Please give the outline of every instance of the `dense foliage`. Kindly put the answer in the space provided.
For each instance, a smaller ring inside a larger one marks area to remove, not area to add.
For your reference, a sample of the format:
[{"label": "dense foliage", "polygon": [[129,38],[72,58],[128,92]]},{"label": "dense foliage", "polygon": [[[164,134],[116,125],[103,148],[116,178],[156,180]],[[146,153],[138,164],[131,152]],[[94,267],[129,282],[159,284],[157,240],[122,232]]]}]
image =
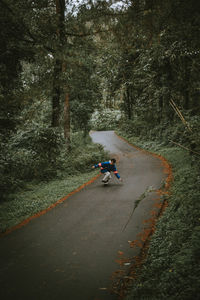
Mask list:
[{"label": "dense foliage", "polygon": [[136,278],[129,287],[129,294],[126,299],[128,300],[135,299],[191,299],[195,298],[200,292],[199,288],[200,278],[200,263],[198,254],[200,250],[200,229],[199,224],[200,218],[199,214],[200,206],[199,199],[200,195],[199,184],[200,180],[198,164],[191,159],[191,155],[184,150],[168,146],[164,146],[158,142],[152,141],[143,141],[136,137],[131,137],[124,132],[123,135],[131,142],[143,148],[160,154],[164,156],[172,166],[173,170],[173,183],[170,189],[170,195],[165,195],[168,205],[163,214],[157,222],[155,232],[151,238],[147,256],[142,266],[138,269]]},{"label": "dense foliage", "polygon": [[[199,273],[198,261],[199,245],[199,195],[200,135],[199,131],[200,119],[199,83],[200,49],[199,29],[200,25],[200,3],[195,0],[137,0],[83,1],[47,0],[43,1],[9,0],[0,0],[0,24],[2,29],[0,35],[0,185],[2,205],[16,205],[16,212],[19,207],[19,202],[15,201],[16,192],[25,189],[31,182],[37,184],[42,181],[46,184],[51,180],[62,180],[89,170],[92,163],[105,157],[101,147],[92,145],[88,135],[90,129],[105,130],[118,128],[128,138],[135,137],[136,141],[151,141],[148,147],[159,143],[155,150],[168,147],[163,153],[171,162],[174,167],[175,178],[168,209],[158,224],[156,233],[152,240],[147,260],[144,269],[129,298],[148,299],[192,299],[198,293]],[[185,150],[175,150],[174,145]],[[35,213],[32,206],[29,211]]]},{"label": "dense foliage", "polygon": [[112,42],[108,43],[107,61],[109,59],[110,73],[113,76],[107,76],[109,91],[117,101],[120,93],[122,101],[118,105],[124,113],[124,129],[137,136],[145,136],[148,138],[161,140],[167,144],[171,140],[184,145],[199,152],[200,148],[200,139],[198,127],[200,123],[199,114],[200,109],[199,94],[199,85],[200,45],[199,41],[200,9],[200,4],[195,1],[174,1],[170,0],[164,1],[154,0],[156,1],[129,1],[130,6],[119,16],[113,29]]},{"label": "dense foliage", "polygon": [[[166,157],[173,166],[174,181],[168,201],[169,205],[156,227],[156,232],[152,238],[147,258],[136,280],[132,282],[132,290],[127,299],[192,299],[199,295],[199,282],[200,274],[198,253],[200,248],[199,239],[199,194],[200,140],[199,127],[200,123],[199,80],[200,79],[198,70],[200,63],[199,40],[200,4],[195,1],[129,1],[130,6],[116,19],[121,20],[116,23],[113,30],[112,41],[108,43],[109,53],[109,65],[113,76],[107,76],[107,93],[116,100],[116,105],[123,111],[123,116],[120,122],[120,132],[133,143],[160,153]],[[119,94],[123,100],[118,104]],[[180,148],[175,150],[174,146]]]},{"label": "dense foliage", "polygon": [[[71,149],[70,154],[62,143],[63,137],[60,137],[55,130],[51,129],[45,130],[38,129],[36,136],[30,131],[23,132],[23,136],[18,136],[18,138],[12,139],[12,144],[10,147],[9,152],[5,153],[7,165],[3,164],[1,171],[3,175],[0,180],[1,188],[1,193],[2,199],[7,200],[1,202],[0,219],[0,233],[24,220],[26,218],[48,207],[52,204],[95,176],[95,172],[91,169],[91,165],[99,161],[108,159],[108,155],[104,151],[102,146],[97,144],[93,144],[89,136],[85,137],[82,132],[73,133],[71,140]],[[54,152],[49,151],[50,147],[50,143],[54,144]],[[13,153],[14,159],[12,157]]]},{"label": "dense foliage", "polygon": [[107,108],[102,108],[102,106],[100,110],[96,110],[91,117],[90,122],[90,126],[95,130],[115,130],[119,125],[120,120],[121,118],[121,114],[120,110],[116,110]]},{"label": "dense foliage", "polygon": [[[62,0],[56,1],[51,0],[43,1],[23,1],[4,0],[0,2],[1,11],[1,27],[6,29],[1,31],[0,92],[0,147],[1,177],[0,181],[1,199],[5,200],[15,190],[23,186],[25,182],[33,180],[49,180],[56,176],[60,169],[72,169],[76,173],[74,166],[79,164],[72,158],[76,152],[74,145],[74,137],[78,131],[84,131],[84,144],[88,144],[88,137],[90,116],[97,107],[100,95],[97,80],[95,73],[94,43],[89,22],[90,16],[87,16],[87,9],[83,4],[83,8],[79,10],[73,6],[73,1],[66,2]],[[89,163],[92,159],[80,158],[83,165],[85,160]],[[67,156],[68,167],[63,161]]]},{"label": "dense foliage", "polygon": [[[156,232],[152,238],[147,258],[136,280],[132,282],[132,290],[127,299],[194,299],[199,293],[199,282],[200,274],[198,253],[200,248],[199,239],[199,194],[200,140],[199,127],[200,123],[199,78],[198,67],[200,63],[199,37],[200,4],[194,1],[161,1],[135,1],[128,10],[125,18],[121,16],[121,22],[116,26],[115,42],[119,43],[118,64],[114,66],[115,73],[114,84],[114,93],[122,92],[123,100],[120,106],[124,114],[121,123],[121,133],[134,143],[160,153],[166,157],[173,166],[174,181],[168,201],[169,205],[156,227]],[[118,35],[120,29],[124,34]],[[175,150],[174,145],[180,148]]]}]

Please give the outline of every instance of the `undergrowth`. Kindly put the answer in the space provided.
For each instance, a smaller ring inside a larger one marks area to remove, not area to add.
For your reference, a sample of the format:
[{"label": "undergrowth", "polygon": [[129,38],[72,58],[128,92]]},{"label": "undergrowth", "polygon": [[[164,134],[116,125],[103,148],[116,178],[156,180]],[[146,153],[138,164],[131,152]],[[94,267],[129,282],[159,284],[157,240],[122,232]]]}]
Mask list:
[{"label": "undergrowth", "polygon": [[21,191],[17,192],[13,194],[9,201],[1,202],[0,209],[0,231],[3,232],[7,229],[14,226],[18,224],[29,217],[42,210],[47,208],[58,200],[65,196],[93,177],[98,172],[91,172],[87,173],[79,174],[71,176],[65,178],[52,180],[46,183],[42,182],[37,184],[31,183],[27,184],[25,189]]},{"label": "undergrowth", "polygon": [[127,297],[127,300],[138,299],[142,300],[145,299],[151,300],[168,299],[172,300],[178,299],[182,300],[187,299],[199,299],[200,295],[200,259],[199,257],[200,249],[200,189],[199,158],[192,156],[186,151],[177,147],[168,146],[164,146],[154,141],[144,142],[140,139],[131,137],[121,132],[117,132],[134,144],[148,150],[162,155],[172,164],[174,180],[170,190],[170,195],[168,198],[168,206],[158,221],[156,226],[156,230],[151,239],[147,257],[137,277],[133,282],[130,288],[130,293]]},{"label": "undergrowth", "polygon": [[[107,153],[104,151],[102,146],[97,144],[93,144],[89,136],[86,138],[79,132],[73,134],[73,138],[71,151],[67,152],[63,150],[57,158],[57,161],[54,170],[54,178],[37,177],[31,180],[23,180],[22,186],[15,189],[10,188],[10,192],[6,196],[0,203],[0,232],[4,232],[9,228],[15,226],[25,219],[42,210],[47,208],[58,200],[74,190],[97,174],[96,170],[91,172],[91,166],[95,163],[103,160],[107,158]],[[15,169],[15,180],[22,179]],[[41,168],[41,174],[44,172]]]}]

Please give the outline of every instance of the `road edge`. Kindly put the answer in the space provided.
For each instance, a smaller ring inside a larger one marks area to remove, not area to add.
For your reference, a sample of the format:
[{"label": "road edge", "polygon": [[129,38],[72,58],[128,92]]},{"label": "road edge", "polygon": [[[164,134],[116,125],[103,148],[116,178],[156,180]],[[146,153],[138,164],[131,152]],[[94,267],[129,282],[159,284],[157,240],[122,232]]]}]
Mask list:
[{"label": "road edge", "polygon": [[4,232],[2,233],[0,233],[0,238],[5,236],[18,229],[25,226],[26,225],[31,221],[35,219],[40,217],[45,214],[49,211],[56,207],[58,205],[62,203],[66,200],[71,196],[76,193],[77,193],[85,187],[90,184],[94,182],[100,175],[101,174],[97,174],[97,175],[93,177],[88,181],[84,183],[74,190],[58,200],[45,209],[44,209],[25,219],[21,222],[16,225],[9,228]]},{"label": "road edge", "polygon": [[[138,271],[142,266],[148,254],[149,244],[152,237],[156,229],[156,224],[158,220],[165,210],[168,205],[168,202],[166,198],[170,195],[170,187],[173,180],[172,166],[163,156],[141,148],[131,143],[125,138],[120,135],[114,131],[115,135],[120,139],[124,141],[134,148],[148,155],[154,156],[160,160],[162,164],[163,168],[163,172],[166,176],[164,187],[161,188],[155,191],[157,196],[155,200],[161,201],[161,197],[163,197],[163,201],[161,203],[159,207],[157,203],[154,204],[158,211],[152,210],[151,213],[152,217],[149,222],[147,228],[145,228],[142,232],[137,235],[138,239],[131,242],[130,245],[131,248],[139,247],[140,249],[139,254],[128,260],[130,262],[130,266],[125,274],[121,273],[118,276],[118,272],[113,274],[112,278],[113,284],[111,288],[111,291],[122,299],[127,296],[127,291],[130,290],[130,286],[133,285],[134,280],[138,277]],[[123,263],[123,257],[118,261]]]}]

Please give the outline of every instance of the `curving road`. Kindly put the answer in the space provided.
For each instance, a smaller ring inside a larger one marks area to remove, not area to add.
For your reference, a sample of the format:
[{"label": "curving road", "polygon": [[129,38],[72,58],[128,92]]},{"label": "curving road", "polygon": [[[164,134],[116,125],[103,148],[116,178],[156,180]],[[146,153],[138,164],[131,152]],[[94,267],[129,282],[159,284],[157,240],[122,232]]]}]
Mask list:
[{"label": "curving road", "polygon": [[139,250],[130,248],[128,241],[134,240],[144,227],[143,220],[150,218],[150,212],[154,204],[155,192],[149,193],[139,204],[125,230],[123,230],[133,208],[134,203],[149,186],[159,189],[165,176],[163,172],[163,167],[159,159],[139,151],[117,137],[113,131],[90,133],[93,141],[104,145],[106,150],[110,151],[111,155],[117,158],[117,166],[119,173],[124,180],[122,184],[113,178],[108,186],[101,185],[101,176],[93,183],[70,197],[64,202],[41,217],[33,220],[24,227],[5,236],[0,239],[0,299],[5,300],[15,299],[28,300],[113,300],[118,298],[107,290],[111,282],[110,275],[120,267],[115,261],[119,257],[119,253],[123,253],[125,257],[135,256]]}]

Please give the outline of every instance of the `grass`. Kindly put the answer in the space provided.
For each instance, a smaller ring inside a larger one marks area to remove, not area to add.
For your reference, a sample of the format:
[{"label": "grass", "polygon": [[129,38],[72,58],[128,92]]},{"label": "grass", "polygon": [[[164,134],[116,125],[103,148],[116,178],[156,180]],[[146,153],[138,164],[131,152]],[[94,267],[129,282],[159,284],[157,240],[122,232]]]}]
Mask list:
[{"label": "grass", "polygon": [[[129,287],[129,293],[127,300],[137,299],[144,300],[156,300],[165,299],[176,300],[197,299],[200,294],[200,260],[199,256],[200,250],[200,187],[199,160],[191,155],[186,151],[177,147],[164,146],[158,142],[150,141],[143,141],[138,138],[131,137],[119,132],[132,143],[138,146],[161,155],[165,157],[171,164],[173,168],[174,181],[171,187],[171,193],[167,200],[169,204],[156,224],[156,230],[151,239],[147,257],[136,278]],[[43,182],[36,185],[32,184],[26,185],[26,190],[13,194],[9,201],[4,202],[0,204],[0,224],[2,232],[11,227],[19,223],[30,216],[46,208],[87,181],[97,173],[95,172],[88,172],[72,176],[66,175],[66,178],[56,179],[46,183]],[[87,165],[91,158],[88,158],[86,165]],[[97,153],[94,159],[97,160]]]},{"label": "grass", "polygon": [[92,172],[84,173],[78,175],[72,176],[61,179],[56,179],[51,181],[47,183],[42,182],[36,185],[34,184],[27,184],[25,189],[10,196],[11,200],[1,203],[0,208],[0,229],[2,233],[9,228],[14,226],[18,224],[27,218],[42,210],[47,208],[61,198],[65,196],[71,192],[76,189],[84,183],[88,181],[97,174],[97,170]]},{"label": "grass", "polygon": [[172,165],[174,178],[168,198],[168,206],[156,224],[156,230],[151,239],[146,259],[136,278],[129,287],[129,294],[126,299],[129,300],[135,299],[146,300],[168,299],[173,300],[178,299],[182,300],[187,299],[195,299],[199,298],[200,292],[200,260],[199,256],[200,250],[200,188],[199,159],[192,156],[186,151],[178,147],[164,146],[158,142],[150,141],[142,141],[141,139],[128,136],[120,132],[121,135],[128,139],[131,143],[155,153],[160,154],[166,158]]},{"label": "grass", "polygon": [[[0,201],[0,233],[4,232],[10,228],[15,226],[28,218],[41,211],[46,209],[50,206],[76,189],[88,181],[99,172],[95,170],[91,172],[91,166],[95,163],[106,159],[108,155],[104,150],[102,146],[97,144],[92,143],[91,137],[84,137],[81,131],[73,134],[72,147],[71,151],[67,154],[64,150],[58,158],[60,162],[58,169],[54,170],[55,176],[56,177],[45,181],[40,179],[40,177],[36,178],[30,178],[29,181],[24,181],[22,187],[19,189],[9,193],[4,201]],[[17,168],[14,174],[14,179],[18,178],[19,173]],[[28,165],[28,166],[33,174],[33,169]],[[42,167],[40,167],[42,175]],[[43,175],[41,178],[45,178]]]}]

